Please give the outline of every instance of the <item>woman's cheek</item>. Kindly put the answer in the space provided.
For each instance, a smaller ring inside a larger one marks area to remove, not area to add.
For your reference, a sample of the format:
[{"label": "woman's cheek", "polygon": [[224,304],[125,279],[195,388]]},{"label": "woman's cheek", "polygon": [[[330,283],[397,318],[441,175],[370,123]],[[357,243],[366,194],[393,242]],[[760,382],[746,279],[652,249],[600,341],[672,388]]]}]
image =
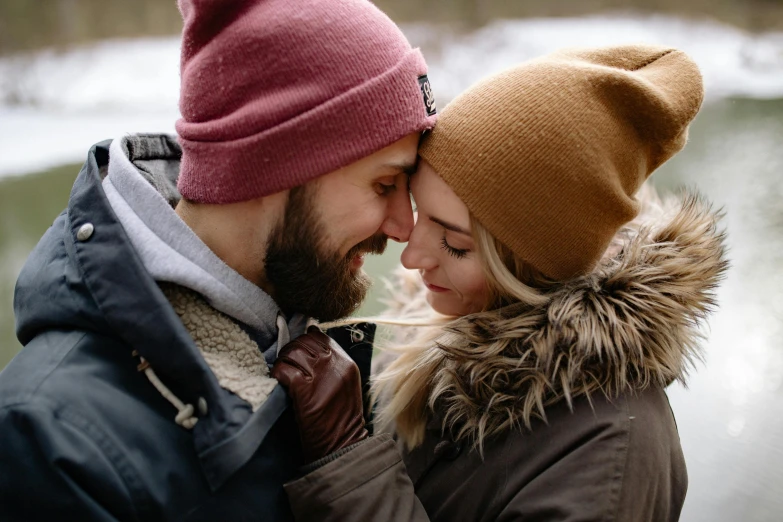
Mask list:
[{"label": "woman's cheek", "polygon": [[482,269],[478,262],[471,259],[463,261],[470,261],[470,266],[466,266],[462,272],[456,276],[458,281],[460,281],[460,292],[469,304],[470,307],[473,312],[482,310],[486,305],[488,293],[486,279]]}]

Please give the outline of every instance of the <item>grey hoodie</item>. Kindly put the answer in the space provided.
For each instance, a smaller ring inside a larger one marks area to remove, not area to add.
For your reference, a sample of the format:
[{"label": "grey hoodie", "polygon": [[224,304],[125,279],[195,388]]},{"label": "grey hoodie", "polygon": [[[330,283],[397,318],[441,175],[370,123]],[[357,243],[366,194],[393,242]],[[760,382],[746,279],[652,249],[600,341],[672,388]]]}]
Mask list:
[{"label": "grey hoodie", "polygon": [[[161,136],[130,135],[114,140],[111,145],[108,172],[102,183],[108,199],[146,269],[161,286],[222,385],[244,398],[256,408],[261,404],[273,385],[268,376],[268,368],[261,368],[264,361],[269,367],[274,362],[277,352],[291,337],[300,335],[306,329],[307,319],[297,313],[287,322],[278,306],[268,294],[227,265],[179,218],[174,209],[181,196],[176,188],[176,179],[179,172],[179,153],[173,137]],[[210,322],[210,328],[206,329],[199,326]]]},{"label": "grey hoodie", "polygon": [[[181,197],[176,188],[176,177],[179,171],[179,158],[133,161],[133,151],[152,146],[143,135],[128,135],[113,141],[108,174],[103,183],[108,199],[150,274],[158,281],[175,283],[198,292],[216,309],[268,336],[273,343],[277,336],[276,317],[282,312],[269,295],[228,266],[204,244],[201,240],[179,217],[173,209]],[[303,324],[302,317],[295,317],[288,323],[292,326]]]}]

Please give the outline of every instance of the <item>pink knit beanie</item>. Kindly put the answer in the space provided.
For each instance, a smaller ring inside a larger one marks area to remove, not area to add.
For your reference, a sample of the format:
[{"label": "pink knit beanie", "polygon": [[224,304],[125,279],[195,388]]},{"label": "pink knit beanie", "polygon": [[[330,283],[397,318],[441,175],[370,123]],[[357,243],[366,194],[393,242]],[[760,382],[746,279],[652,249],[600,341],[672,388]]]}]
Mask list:
[{"label": "pink knit beanie", "polygon": [[180,120],[175,124],[183,151],[178,188],[185,199],[197,202],[218,204],[245,201],[295,187],[372,154],[411,133],[433,128],[437,116],[426,72],[426,64],[419,50],[412,48],[397,26],[368,0],[178,0],[184,20],[181,57]]}]

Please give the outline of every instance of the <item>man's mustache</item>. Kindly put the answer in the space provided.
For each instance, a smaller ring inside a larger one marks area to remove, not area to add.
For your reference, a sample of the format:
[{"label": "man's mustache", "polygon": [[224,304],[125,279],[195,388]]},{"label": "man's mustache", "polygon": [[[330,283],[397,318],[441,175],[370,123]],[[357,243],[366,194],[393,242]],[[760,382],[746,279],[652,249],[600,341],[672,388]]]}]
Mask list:
[{"label": "man's mustache", "polygon": [[346,257],[348,260],[362,254],[383,254],[387,248],[388,236],[384,234],[376,234],[358,244],[349,251]]}]

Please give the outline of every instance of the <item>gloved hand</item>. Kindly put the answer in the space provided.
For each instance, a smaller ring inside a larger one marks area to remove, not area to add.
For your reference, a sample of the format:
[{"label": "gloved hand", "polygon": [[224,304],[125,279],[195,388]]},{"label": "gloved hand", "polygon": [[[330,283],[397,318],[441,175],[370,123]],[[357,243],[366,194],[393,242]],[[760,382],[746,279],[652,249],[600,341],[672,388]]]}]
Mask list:
[{"label": "gloved hand", "polygon": [[361,441],[368,437],[364,422],[360,374],[358,367],[341,348],[315,326],[311,326],[306,333],[285,345],[280,351],[271,373],[287,391],[292,400],[301,439],[303,451],[308,463],[318,460],[336,451]]}]

